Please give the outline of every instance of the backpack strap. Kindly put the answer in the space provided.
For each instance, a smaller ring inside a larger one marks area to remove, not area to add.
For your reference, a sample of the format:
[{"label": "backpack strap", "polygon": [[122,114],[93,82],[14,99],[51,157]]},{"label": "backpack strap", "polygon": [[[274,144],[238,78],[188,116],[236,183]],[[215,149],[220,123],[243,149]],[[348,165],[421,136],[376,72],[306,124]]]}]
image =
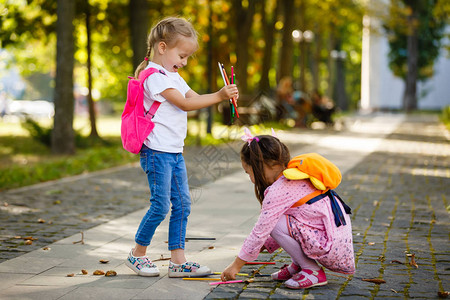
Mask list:
[{"label": "backpack strap", "polygon": [[[144,70],[139,73],[139,81],[143,88],[144,83],[147,78],[148,77],[154,73],[159,73],[167,76],[164,71],[154,68],[149,68]],[[152,119],[156,113],[161,103],[162,102],[154,101],[149,110],[147,111],[144,110],[144,114],[146,117],[149,113],[150,115],[150,119]]]},{"label": "backpack strap", "polygon": [[152,119],[154,116],[161,103],[162,102],[156,101],[154,101],[150,108],[146,113],[145,111],[145,116],[150,115],[150,119]]},{"label": "backpack strap", "polygon": [[[345,203],[334,190],[329,190],[324,193],[321,192],[324,192],[319,190],[314,192],[301,199],[291,207],[296,207],[301,205],[305,203],[310,205],[328,196],[329,197],[336,227],[343,225],[345,226],[346,222],[344,216],[336,199],[337,198],[341,203],[346,213],[347,214],[351,214],[351,208],[347,205]],[[320,194],[315,196],[315,192],[319,192]],[[310,200],[304,201],[307,197]],[[310,196],[313,196],[311,199]]]}]

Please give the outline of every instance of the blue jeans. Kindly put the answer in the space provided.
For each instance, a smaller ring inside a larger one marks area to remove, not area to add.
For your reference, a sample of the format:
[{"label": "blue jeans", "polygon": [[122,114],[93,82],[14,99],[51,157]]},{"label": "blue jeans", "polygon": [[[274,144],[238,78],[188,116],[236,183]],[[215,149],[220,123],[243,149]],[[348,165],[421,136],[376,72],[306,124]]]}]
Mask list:
[{"label": "blue jeans", "polygon": [[140,245],[145,246],[149,246],[156,229],[165,218],[168,213],[171,205],[171,214],[169,224],[169,229],[168,246],[169,250],[180,249],[184,249],[185,245],[185,240],[187,220],[190,213],[191,205],[187,175],[185,163],[182,153],[170,153],[153,150],[143,145],[140,154],[140,163],[147,176],[151,194],[150,201],[150,207],[140,224],[135,237],[135,242]]}]

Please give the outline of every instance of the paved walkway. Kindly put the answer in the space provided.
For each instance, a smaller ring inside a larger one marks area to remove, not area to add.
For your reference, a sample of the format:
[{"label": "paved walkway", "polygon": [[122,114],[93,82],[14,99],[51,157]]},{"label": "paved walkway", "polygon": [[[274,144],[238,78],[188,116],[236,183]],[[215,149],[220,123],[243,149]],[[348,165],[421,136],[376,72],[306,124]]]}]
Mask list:
[{"label": "paved walkway", "polygon": [[[133,236],[139,222],[147,207],[147,184],[137,164],[1,193],[0,227],[0,299],[322,299],[351,298],[355,299],[406,298],[437,299],[439,292],[450,290],[449,228],[450,152],[448,132],[431,116],[369,115],[349,119],[345,130],[297,130],[279,133],[279,137],[289,145],[293,155],[313,151],[320,153],[336,163],[343,173],[343,181],[337,191],[353,209],[352,220],[357,270],[355,275],[348,277],[327,271],[329,285],[300,292],[289,290],[265,277],[256,277],[252,284],[228,284],[215,287],[201,281],[188,281],[167,278],[167,260],[156,261],[162,272],[159,278],[145,278],[137,276],[122,263],[133,243]],[[234,258],[257,218],[259,205],[254,196],[252,185],[240,167],[238,152],[241,143],[233,143],[222,147],[207,147],[186,150],[193,203],[187,236],[215,238],[211,241],[189,241],[186,246],[189,257],[209,266],[215,271],[222,271]],[[257,269],[263,274],[269,274],[289,261],[285,252],[281,251],[273,254],[263,253],[258,260],[273,261],[276,265],[248,265],[241,271],[249,273]],[[166,246],[168,222],[164,221],[157,232],[148,255],[155,260],[171,256]],[[113,277],[91,275],[96,269],[116,271],[118,275]],[[361,279],[382,279],[387,283],[377,284]],[[23,237],[33,237],[32,245],[27,245]],[[84,234],[84,244],[77,243],[81,238],[80,230]],[[88,275],[82,275],[81,269],[88,270]],[[99,263],[101,259],[108,260],[107,264]],[[412,262],[412,254],[417,267]]]}]

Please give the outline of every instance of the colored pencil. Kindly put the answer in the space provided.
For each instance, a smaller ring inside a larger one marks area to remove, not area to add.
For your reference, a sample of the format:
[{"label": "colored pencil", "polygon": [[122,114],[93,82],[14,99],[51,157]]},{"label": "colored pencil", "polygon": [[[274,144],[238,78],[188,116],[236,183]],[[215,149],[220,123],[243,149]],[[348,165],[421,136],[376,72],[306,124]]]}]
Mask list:
[{"label": "colored pencil", "polygon": [[[232,65],[231,68],[231,84],[232,84],[236,83],[234,81],[234,69]],[[234,105],[232,105],[231,108],[231,116],[234,117]]]},{"label": "colored pencil", "polygon": [[214,282],[208,283],[211,285],[227,284],[238,283],[249,283],[253,282],[253,279],[249,279],[247,280],[238,280],[226,281]]},{"label": "colored pencil", "polygon": [[[231,84],[230,83],[228,79],[226,71],[223,65],[223,63],[221,66],[224,78],[225,78],[225,84],[227,85]],[[238,114],[236,101],[233,97],[232,100],[232,102],[234,107],[237,118],[239,118],[239,114]]]},{"label": "colored pencil", "polygon": [[[249,274],[245,273],[238,273],[235,275],[240,276],[249,276]],[[223,273],[221,272],[213,272],[214,275],[220,275]]]},{"label": "colored pencil", "polygon": [[[223,70],[223,65],[219,62],[218,61],[219,70],[225,85],[227,85],[227,80],[226,82],[225,76]],[[234,116],[233,113],[233,104],[231,99],[229,100],[230,104],[230,112],[231,120],[232,120]]]},{"label": "colored pencil", "polygon": [[183,280],[187,280],[200,281],[221,281],[221,278],[200,278],[190,277],[186,277],[188,278],[183,278]]},{"label": "colored pencil", "polygon": [[216,240],[216,238],[200,237],[186,237],[185,239],[186,241],[193,240]]}]

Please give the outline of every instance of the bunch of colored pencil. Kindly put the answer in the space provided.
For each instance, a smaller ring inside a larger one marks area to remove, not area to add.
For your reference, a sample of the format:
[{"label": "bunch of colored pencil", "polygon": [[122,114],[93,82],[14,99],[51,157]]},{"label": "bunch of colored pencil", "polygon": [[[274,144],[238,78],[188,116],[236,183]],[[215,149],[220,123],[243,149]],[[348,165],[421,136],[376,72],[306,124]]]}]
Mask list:
[{"label": "bunch of colored pencil", "polygon": [[[230,107],[231,119],[232,121],[235,115],[236,115],[237,118],[239,118],[239,115],[237,109],[237,105],[236,100],[237,99],[234,98],[230,99]],[[219,69],[221,74],[225,85],[229,85],[230,84],[230,80],[228,78],[224,65],[219,62],[218,61]],[[233,65],[231,68],[231,84],[235,84],[235,75]]]}]

